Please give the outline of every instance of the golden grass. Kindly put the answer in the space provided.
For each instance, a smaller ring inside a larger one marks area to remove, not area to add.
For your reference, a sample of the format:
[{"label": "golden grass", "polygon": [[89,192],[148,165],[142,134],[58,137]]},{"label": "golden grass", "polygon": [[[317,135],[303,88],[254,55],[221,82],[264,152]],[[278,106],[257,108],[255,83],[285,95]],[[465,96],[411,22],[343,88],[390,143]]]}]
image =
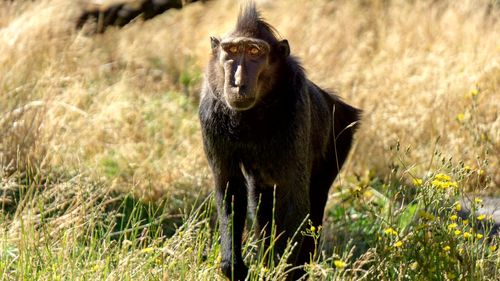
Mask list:
[{"label": "golden grass", "polygon": [[[18,160],[17,166],[36,161],[42,169],[77,170],[99,177],[105,176],[115,188],[130,190],[153,197],[191,194],[210,190],[210,176],[203,154],[196,111],[196,99],[209,53],[209,35],[223,35],[232,29],[238,10],[236,1],[223,0],[192,4],[180,11],[170,11],[150,21],[133,23],[120,30],[112,28],[102,35],[88,36],[73,29],[79,9],[73,0],[41,0],[32,2],[18,1],[0,6],[0,126],[12,141],[0,141],[0,161]],[[390,148],[399,142],[403,148],[409,148],[406,161],[414,164],[407,171],[423,176],[440,157],[432,157],[436,148],[456,162],[461,161],[491,178],[489,190],[496,193],[500,184],[500,118],[499,111],[500,89],[500,7],[492,1],[419,1],[413,4],[406,1],[257,1],[263,15],[290,42],[292,53],[301,59],[311,79],[323,87],[337,90],[346,101],[364,110],[363,121],[351,159],[343,173],[361,175],[367,172],[383,177],[397,163]],[[19,146],[22,136],[39,132]],[[470,94],[477,86],[480,93],[473,99]],[[464,121],[456,121],[460,113],[464,113]],[[15,118],[9,113],[20,108]]]}]

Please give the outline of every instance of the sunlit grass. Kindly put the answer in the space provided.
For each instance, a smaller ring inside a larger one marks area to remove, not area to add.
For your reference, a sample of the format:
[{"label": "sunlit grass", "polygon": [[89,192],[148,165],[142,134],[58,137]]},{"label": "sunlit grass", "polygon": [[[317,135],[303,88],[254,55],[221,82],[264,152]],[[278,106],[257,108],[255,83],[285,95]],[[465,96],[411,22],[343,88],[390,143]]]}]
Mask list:
[{"label": "sunlit grass", "polygon": [[[7,280],[109,279],[114,280],[155,280],[163,278],[177,280],[188,279],[205,280],[222,279],[218,269],[220,260],[217,228],[213,220],[215,215],[212,195],[177,216],[171,214],[168,200],[162,204],[143,203],[121,193],[103,193],[104,185],[98,182],[87,182],[79,176],[72,178],[59,177],[55,182],[4,175],[3,192],[15,183],[20,193],[10,199],[18,203],[16,208],[4,208],[1,226],[0,274]],[[498,236],[491,232],[494,225],[490,217],[475,213],[483,202],[478,198],[472,200],[470,213],[464,216],[459,203],[465,195],[459,186],[444,189],[431,183],[435,178],[450,179],[458,176],[441,171],[431,176],[418,186],[404,183],[411,175],[402,171],[395,171],[390,175],[399,180],[387,185],[376,178],[367,178],[360,181],[348,181],[338,188],[349,189],[350,185],[359,187],[337,195],[327,213],[327,220],[324,226],[316,227],[305,224],[299,235],[311,236],[319,246],[319,252],[312,253],[310,262],[303,266],[311,278],[323,280],[391,280],[408,277],[413,280],[495,280],[499,278],[500,258]],[[278,263],[267,263],[265,257],[269,250],[259,248],[260,243],[249,230],[244,243],[244,257],[250,265],[250,280],[279,279],[287,273],[285,258]]]}]

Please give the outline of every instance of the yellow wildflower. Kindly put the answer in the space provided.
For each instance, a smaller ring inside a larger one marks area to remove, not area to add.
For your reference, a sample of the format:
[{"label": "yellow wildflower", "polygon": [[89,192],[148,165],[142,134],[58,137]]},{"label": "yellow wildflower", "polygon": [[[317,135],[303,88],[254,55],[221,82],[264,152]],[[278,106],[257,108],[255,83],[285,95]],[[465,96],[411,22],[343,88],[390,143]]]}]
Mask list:
[{"label": "yellow wildflower", "polygon": [[496,245],[492,245],[489,247],[490,251],[494,252],[492,251],[496,251],[497,247]]},{"label": "yellow wildflower", "polygon": [[466,239],[471,237],[472,236],[471,233],[467,232],[464,232],[463,235],[465,239],[466,237]]},{"label": "yellow wildflower", "polygon": [[417,186],[422,186],[423,182],[423,180],[418,178],[414,178],[412,182],[413,182],[413,185],[419,187]]},{"label": "yellow wildflower", "polygon": [[465,114],[461,113],[459,113],[456,117],[457,121],[462,122],[465,118]]},{"label": "yellow wildflower", "polygon": [[481,176],[485,174],[485,171],[482,169],[478,169],[480,170],[477,170],[478,175]]},{"label": "yellow wildflower", "polygon": [[474,201],[476,204],[480,204],[484,201],[480,198],[475,198]]},{"label": "yellow wildflower", "polygon": [[441,181],[449,181],[451,180],[450,176],[447,175],[442,173],[439,173],[435,175],[434,178],[435,179]]},{"label": "yellow wildflower", "polygon": [[472,170],[471,166],[467,165],[465,165],[463,169],[467,172],[468,172]]},{"label": "yellow wildflower", "polygon": [[476,238],[479,239],[483,238],[483,235],[478,233],[477,235],[476,233]]},{"label": "yellow wildflower", "polygon": [[410,269],[414,271],[418,268],[418,262],[414,261],[416,262],[414,262],[410,264]]},{"label": "yellow wildflower", "polygon": [[384,231],[384,233],[388,235],[392,235],[397,236],[398,234],[399,233],[392,228],[386,228]]},{"label": "yellow wildflower", "polygon": [[340,260],[334,260],[334,264],[337,269],[341,269],[345,268],[347,264],[344,262]]},{"label": "yellow wildflower", "polygon": [[435,180],[431,181],[432,186],[436,188],[447,189],[451,187],[457,188],[458,187],[458,183],[455,181],[444,180],[434,179]]},{"label": "yellow wildflower", "polygon": [[448,229],[451,230],[457,228],[457,224],[456,223],[452,223],[448,225]]},{"label": "yellow wildflower", "polygon": [[469,221],[466,219],[467,220],[463,220],[462,223],[464,225],[468,225]]},{"label": "yellow wildflower", "polygon": [[400,241],[395,242],[393,246],[396,248],[399,248],[403,246],[403,242],[399,240]]},{"label": "yellow wildflower", "polygon": [[315,232],[316,229],[315,226],[311,225],[310,230],[313,232]]},{"label": "yellow wildflower", "polygon": [[150,247],[146,248],[145,248],[140,251],[142,253],[152,253],[154,250],[154,248]]},{"label": "yellow wildflower", "polygon": [[477,220],[481,221],[485,219],[487,217],[483,214],[482,214],[478,216],[477,219]]},{"label": "yellow wildflower", "polygon": [[451,249],[452,248],[448,245],[447,245],[443,247],[443,250],[447,252],[449,252]]},{"label": "yellow wildflower", "polygon": [[371,198],[373,196],[373,192],[370,190],[366,190],[365,192],[364,190],[363,196],[367,198]]},{"label": "yellow wildflower", "polygon": [[450,218],[450,220],[455,221],[457,220],[458,216],[454,214],[455,215],[451,215]]},{"label": "yellow wildflower", "polygon": [[461,203],[459,202],[455,202],[454,205],[455,210],[458,212],[461,210]]},{"label": "yellow wildflower", "polygon": [[436,180],[432,180],[434,181],[431,181],[432,186],[436,188],[442,187],[442,181]]},{"label": "yellow wildflower", "polygon": [[457,236],[461,234],[461,231],[459,230],[455,230],[454,234]]},{"label": "yellow wildflower", "polygon": [[473,88],[469,91],[468,96],[473,98],[477,96],[480,92],[480,88],[478,83],[476,83]]}]

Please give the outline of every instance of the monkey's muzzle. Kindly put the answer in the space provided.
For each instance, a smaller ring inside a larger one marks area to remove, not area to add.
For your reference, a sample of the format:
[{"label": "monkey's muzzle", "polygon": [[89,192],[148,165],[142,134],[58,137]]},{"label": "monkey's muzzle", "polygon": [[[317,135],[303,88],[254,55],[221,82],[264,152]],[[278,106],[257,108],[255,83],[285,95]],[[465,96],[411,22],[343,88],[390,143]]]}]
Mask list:
[{"label": "monkey's muzzle", "polygon": [[247,89],[243,87],[232,87],[224,94],[227,105],[231,108],[235,110],[241,111],[250,109],[255,105],[256,101],[255,95],[249,93]]}]

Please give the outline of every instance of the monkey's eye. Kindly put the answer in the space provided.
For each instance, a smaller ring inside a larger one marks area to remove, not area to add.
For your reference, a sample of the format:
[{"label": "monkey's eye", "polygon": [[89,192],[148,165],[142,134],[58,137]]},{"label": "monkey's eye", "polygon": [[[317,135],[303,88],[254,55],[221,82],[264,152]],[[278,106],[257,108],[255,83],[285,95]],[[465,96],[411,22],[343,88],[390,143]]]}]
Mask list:
[{"label": "monkey's eye", "polygon": [[232,54],[234,54],[238,52],[238,47],[236,46],[231,46],[228,48],[228,52]]},{"label": "monkey's eye", "polygon": [[260,50],[256,47],[252,46],[254,47],[252,47],[249,49],[249,53],[253,56],[258,56],[260,54]]}]

